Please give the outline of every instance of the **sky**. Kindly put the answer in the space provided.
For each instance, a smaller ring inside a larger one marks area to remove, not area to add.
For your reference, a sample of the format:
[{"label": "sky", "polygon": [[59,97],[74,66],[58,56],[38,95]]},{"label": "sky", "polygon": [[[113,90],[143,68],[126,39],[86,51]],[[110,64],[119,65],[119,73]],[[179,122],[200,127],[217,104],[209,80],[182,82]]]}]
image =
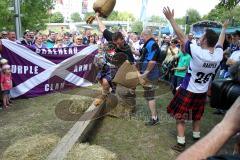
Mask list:
[{"label": "sky", "polygon": [[[153,15],[163,16],[162,11],[162,10],[164,6],[168,6],[175,9],[175,17],[178,18],[183,17],[188,9],[190,8],[197,9],[198,11],[202,16],[205,15],[218,4],[220,0],[149,0],[148,6],[147,9],[147,17],[149,17]],[[143,0],[117,0],[117,3],[115,7],[115,10],[120,11],[126,11],[134,14],[135,17],[139,18],[141,9],[141,1]],[[92,4],[95,0],[89,0],[89,8],[91,8]]]}]

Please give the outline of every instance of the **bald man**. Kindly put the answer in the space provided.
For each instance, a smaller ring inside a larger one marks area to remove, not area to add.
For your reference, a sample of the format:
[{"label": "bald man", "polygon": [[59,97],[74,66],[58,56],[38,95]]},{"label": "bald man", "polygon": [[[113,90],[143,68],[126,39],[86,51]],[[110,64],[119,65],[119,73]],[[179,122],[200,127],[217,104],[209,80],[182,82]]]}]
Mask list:
[{"label": "bald man", "polygon": [[159,75],[159,71],[157,63],[157,59],[158,60],[160,55],[160,51],[159,47],[157,43],[154,39],[151,30],[147,29],[142,32],[142,37],[144,41],[144,45],[142,51],[140,61],[140,69],[141,77],[147,81],[149,83],[143,87],[144,89],[144,96],[148,103],[148,106],[151,112],[151,116],[150,121],[145,124],[151,126],[156,125],[159,121],[159,120],[156,109],[155,95],[155,91]]}]

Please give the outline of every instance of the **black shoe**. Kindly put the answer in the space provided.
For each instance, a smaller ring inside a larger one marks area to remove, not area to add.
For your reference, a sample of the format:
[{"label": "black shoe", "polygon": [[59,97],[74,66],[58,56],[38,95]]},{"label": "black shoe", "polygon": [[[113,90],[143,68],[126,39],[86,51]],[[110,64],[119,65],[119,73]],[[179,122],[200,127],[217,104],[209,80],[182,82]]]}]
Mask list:
[{"label": "black shoe", "polygon": [[226,113],[222,110],[218,110],[220,109],[216,110],[217,111],[213,112],[213,114],[218,115],[224,115]]},{"label": "black shoe", "polygon": [[179,152],[183,152],[185,149],[185,143],[183,144],[178,143],[170,148],[172,148],[172,150]]},{"label": "black shoe", "polygon": [[158,120],[155,120],[151,118],[150,121],[145,123],[145,125],[149,126],[153,126],[158,124],[159,122],[159,118],[156,119]]},{"label": "black shoe", "polygon": [[196,141],[200,140],[200,136],[199,138],[192,137],[194,141]]}]

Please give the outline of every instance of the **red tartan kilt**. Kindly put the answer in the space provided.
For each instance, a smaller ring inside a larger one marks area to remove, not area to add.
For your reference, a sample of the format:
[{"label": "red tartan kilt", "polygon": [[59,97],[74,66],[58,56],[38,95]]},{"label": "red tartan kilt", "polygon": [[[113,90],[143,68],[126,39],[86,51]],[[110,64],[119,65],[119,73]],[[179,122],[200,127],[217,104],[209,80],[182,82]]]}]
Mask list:
[{"label": "red tartan kilt", "polygon": [[167,112],[177,120],[192,120],[196,121],[197,120],[201,120],[202,115],[203,116],[206,100],[207,93],[193,93],[184,89],[180,88],[179,89],[170,103],[167,108]]}]

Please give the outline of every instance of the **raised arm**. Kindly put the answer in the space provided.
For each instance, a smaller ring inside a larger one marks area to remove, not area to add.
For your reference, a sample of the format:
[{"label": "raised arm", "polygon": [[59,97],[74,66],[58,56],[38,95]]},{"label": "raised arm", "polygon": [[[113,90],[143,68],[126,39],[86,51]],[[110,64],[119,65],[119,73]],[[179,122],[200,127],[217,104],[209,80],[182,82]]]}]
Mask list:
[{"label": "raised arm", "polygon": [[106,27],[100,19],[99,17],[99,13],[96,13],[96,14],[95,18],[96,16],[96,20],[98,23],[99,28],[100,32],[102,32],[103,33],[106,28]]},{"label": "raised arm", "polygon": [[174,18],[174,10],[170,10],[170,8],[168,7],[164,7],[163,12],[165,16],[171,24],[176,34],[181,42],[185,43],[186,39],[186,37],[181,29],[177,24]]},{"label": "raised arm", "polygon": [[217,46],[219,46],[219,45],[223,47],[223,46],[225,39],[225,32],[229,23],[229,20],[226,20],[223,25],[222,28],[221,35],[220,33],[219,39],[217,43]]}]

